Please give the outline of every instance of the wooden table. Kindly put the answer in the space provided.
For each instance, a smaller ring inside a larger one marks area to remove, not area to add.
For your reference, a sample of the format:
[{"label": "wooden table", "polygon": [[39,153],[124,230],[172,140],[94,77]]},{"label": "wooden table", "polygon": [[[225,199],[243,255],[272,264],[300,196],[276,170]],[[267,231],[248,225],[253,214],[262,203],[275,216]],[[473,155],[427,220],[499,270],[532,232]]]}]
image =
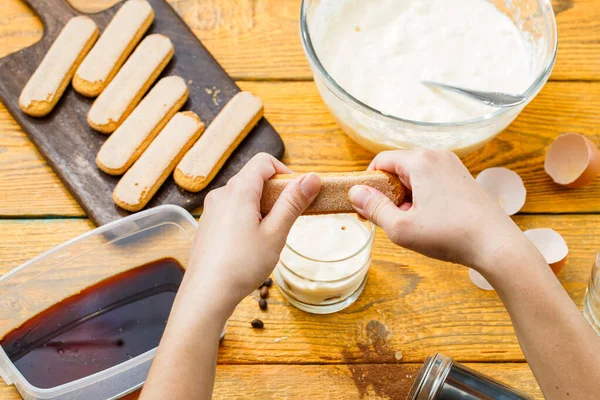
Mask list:
[{"label": "wooden table", "polygon": [[[220,351],[215,398],[320,398],[343,399],[370,398],[404,398],[410,380],[427,356],[440,352],[542,399],[539,389],[519,347],[509,317],[495,294],[476,289],[469,281],[466,268],[434,261],[392,245],[381,231],[377,232],[373,264],[365,291],[353,306],[332,316],[314,316],[294,309],[273,289],[267,314],[258,310],[255,294],[244,301],[228,323],[228,333]],[[575,302],[581,305],[594,254],[600,250],[600,178],[585,189],[567,190],[555,186],[542,170],[546,147],[562,132],[581,132],[600,145],[600,0],[554,0],[560,35],[559,57],[550,82],[524,112],[499,138],[464,160],[474,174],[491,166],[505,166],[520,173],[529,192],[523,213],[514,219],[523,228],[552,227],[563,235],[572,251],[567,266],[559,277]],[[350,171],[364,169],[374,155],[358,147],[340,131],[319,97],[302,51],[298,31],[299,0],[170,0],[172,5],[241,87],[262,97],[268,118],[282,135],[286,145],[284,162],[297,171]],[[0,273],[4,273],[44,251],[94,227],[3,106],[0,108]],[[42,32],[41,23],[20,0],[0,0],[0,57],[38,41]],[[72,0],[77,9],[98,10],[111,5],[116,0]],[[19,398],[13,387],[1,386],[0,399]],[[252,330],[249,322],[258,316],[266,322],[264,331]]]}]

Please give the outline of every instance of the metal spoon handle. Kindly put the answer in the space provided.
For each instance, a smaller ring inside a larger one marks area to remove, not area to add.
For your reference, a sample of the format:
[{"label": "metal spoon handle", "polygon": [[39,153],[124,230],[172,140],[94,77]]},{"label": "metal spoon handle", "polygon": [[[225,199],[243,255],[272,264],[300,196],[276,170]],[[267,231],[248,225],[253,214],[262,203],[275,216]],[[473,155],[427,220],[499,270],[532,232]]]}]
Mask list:
[{"label": "metal spoon handle", "polygon": [[422,83],[428,86],[450,91],[467,96],[487,105],[499,108],[504,108],[513,107],[524,103],[526,100],[526,96],[495,92],[485,92],[467,89],[431,81],[422,81]]}]

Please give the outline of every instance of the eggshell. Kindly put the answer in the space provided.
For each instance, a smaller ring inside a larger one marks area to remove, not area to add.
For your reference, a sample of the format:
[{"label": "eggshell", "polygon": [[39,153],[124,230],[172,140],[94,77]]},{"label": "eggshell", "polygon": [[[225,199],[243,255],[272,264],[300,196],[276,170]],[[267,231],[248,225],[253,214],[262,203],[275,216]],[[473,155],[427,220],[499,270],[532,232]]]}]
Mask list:
[{"label": "eggshell", "polygon": [[526,198],[526,190],[522,180],[516,172],[505,168],[490,168],[482,171],[477,177],[476,180],[489,197],[500,205],[508,215],[513,215],[519,212],[525,204]]},{"label": "eggshell", "polygon": [[550,146],[547,151],[545,162],[545,172],[557,183],[563,185],[569,188],[578,188],[586,185],[593,181],[600,173],[600,151],[594,143],[583,135],[573,133],[570,133],[559,136]]},{"label": "eggshell", "polygon": [[558,274],[562,269],[566,263],[568,252],[568,247],[565,241],[561,235],[552,229],[543,228],[541,229],[533,229],[523,232],[533,243],[543,256],[555,274]]},{"label": "eggshell", "polygon": [[493,291],[494,289],[482,275],[478,272],[472,269],[469,269],[469,276],[473,284],[479,288],[483,290],[489,291]]}]

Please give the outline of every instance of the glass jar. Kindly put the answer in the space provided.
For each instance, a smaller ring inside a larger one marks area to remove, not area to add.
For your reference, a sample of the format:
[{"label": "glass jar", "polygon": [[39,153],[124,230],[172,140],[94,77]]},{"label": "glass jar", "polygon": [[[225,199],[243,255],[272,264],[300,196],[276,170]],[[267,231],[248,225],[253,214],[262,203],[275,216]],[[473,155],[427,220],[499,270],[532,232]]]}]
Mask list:
[{"label": "glass jar", "polygon": [[600,252],[596,257],[595,261],[589,281],[588,287],[585,294],[583,311],[584,315],[596,332],[600,335]]},{"label": "glass jar", "polygon": [[302,216],[293,226],[274,272],[275,279],[283,296],[294,306],[304,311],[317,314],[327,314],[337,312],[351,305],[361,293],[366,283],[367,275],[371,262],[372,247],[375,230],[374,225],[367,221],[361,221],[354,215],[345,214],[339,215]]}]

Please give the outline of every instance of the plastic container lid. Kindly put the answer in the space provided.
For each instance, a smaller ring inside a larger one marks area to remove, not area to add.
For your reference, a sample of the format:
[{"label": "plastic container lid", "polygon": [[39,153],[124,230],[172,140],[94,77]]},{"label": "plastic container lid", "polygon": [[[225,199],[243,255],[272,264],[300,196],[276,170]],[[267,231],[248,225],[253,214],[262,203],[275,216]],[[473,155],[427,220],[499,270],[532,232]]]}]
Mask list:
[{"label": "plastic container lid", "polygon": [[[0,336],[4,337],[8,333],[44,310],[90,286],[114,275],[163,258],[174,258],[185,268],[188,264],[191,245],[197,226],[196,220],[181,207],[166,205],[138,213],[110,223],[82,235],[46,252],[4,275],[0,280]],[[118,398],[141,387],[145,380],[156,352],[156,348],[108,369],[62,385],[47,389],[38,388],[29,383],[10,360],[4,350],[0,346],[0,375],[7,384],[14,384],[24,399],[109,399]]]}]

